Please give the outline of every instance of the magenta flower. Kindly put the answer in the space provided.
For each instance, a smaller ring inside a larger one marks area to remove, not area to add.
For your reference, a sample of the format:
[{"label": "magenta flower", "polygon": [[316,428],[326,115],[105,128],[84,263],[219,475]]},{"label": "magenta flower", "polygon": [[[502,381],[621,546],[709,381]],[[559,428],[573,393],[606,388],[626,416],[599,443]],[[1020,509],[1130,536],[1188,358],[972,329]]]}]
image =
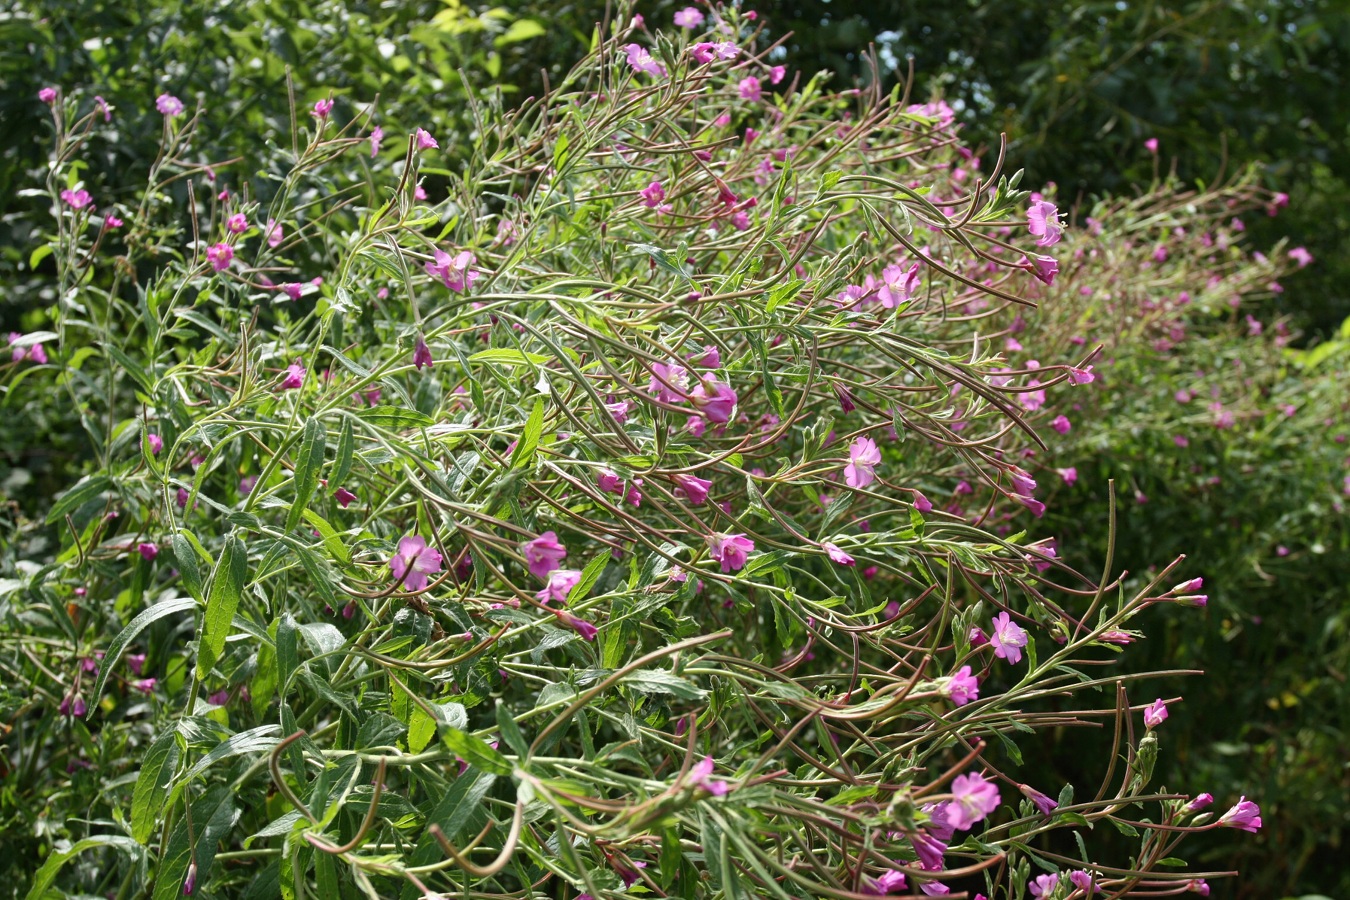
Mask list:
[{"label": "magenta flower", "polygon": [[1031,800],[1040,813],[1047,816],[1058,806],[1058,803],[1043,793],[1025,784],[1021,784],[1018,789],[1027,799]]},{"label": "magenta flower", "polygon": [[341,507],[345,509],[354,501],[358,499],[356,494],[344,488],[339,488],[334,492],[334,497]]},{"label": "magenta flower", "polygon": [[922,514],[926,514],[931,512],[933,508],[931,501],[922,493],[916,489],[911,489],[914,498],[913,501],[914,508]]},{"label": "magenta flower", "polygon": [[236,234],[241,234],[248,229],[248,224],[246,215],[242,213],[237,213],[228,217],[226,221],[226,227],[229,232]]},{"label": "magenta flower", "polygon": [[639,507],[642,499],[641,489],[643,485],[643,479],[633,479],[628,485],[625,495],[626,502],[635,507]]},{"label": "magenta flower", "polygon": [[990,642],[995,649],[995,656],[1006,660],[1011,664],[1016,664],[1022,660],[1022,648],[1026,646],[1029,640],[1028,633],[1013,621],[1007,612],[1001,612],[993,621],[993,629]]},{"label": "magenta flower", "polygon": [[395,579],[401,583],[403,590],[413,592],[425,590],[428,585],[428,576],[442,572],[442,555],[433,547],[428,546],[427,541],[419,535],[410,535],[402,538],[393,557],[387,563]]},{"label": "magenta flower", "polygon": [[1066,485],[1072,485],[1076,482],[1078,475],[1076,467],[1066,467],[1068,468],[1056,469],[1056,470]]},{"label": "magenta flower", "polygon": [[754,552],[755,544],[742,533],[733,534],[715,533],[705,539],[709,547],[711,556],[720,564],[722,572],[727,573],[741,570],[746,565],[749,553]]},{"label": "magenta flower", "polygon": [[146,658],[146,654],[128,654],[125,658],[128,668],[134,675],[139,676],[141,675]]},{"label": "magenta flower", "polygon": [[688,7],[674,13],[673,22],[677,27],[688,29],[695,29],[703,23],[705,18],[703,13],[694,7]]},{"label": "magenta flower", "polygon": [[690,475],[675,475],[674,479],[679,490],[683,492],[691,504],[700,505],[706,501],[712,482],[709,480]]},{"label": "magenta flower", "polygon": [[269,218],[266,227],[266,241],[269,247],[273,249],[279,246],[285,236],[281,224]]},{"label": "magenta flower", "polygon": [[561,561],[568,555],[565,547],[558,541],[556,533],[550,530],[538,537],[521,545],[529,570],[534,576],[542,579],[547,578],[550,573],[560,567]]},{"label": "magenta flower", "polygon": [[660,205],[664,201],[666,196],[662,184],[658,181],[652,181],[648,186],[639,192],[644,205],[650,208],[654,208]]},{"label": "magenta flower", "polygon": [[1054,893],[1058,885],[1059,879],[1057,874],[1042,874],[1029,883],[1029,896],[1038,900],[1048,900]]},{"label": "magenta flower", "polygon": [[56,89],[52,87],[44,87],[38,91],[38,99],[45,104],[52,105],[56,101],[58,94]]},{"label": "magenta flower", "polygon": [[287,367],[286,374],[280,385],[280,390],[299,389],[303,384],[306,373],[306,370],[301,363],[297,362]]},{"label": "magenta flower", "polygon": [[569,593],[580,581],[582,574],[579,570],[556,569],[549,574],[546,586],[536,594],[536,598],[542,603],[547,604],[551,601],[555,601],[561,605],[566,603]]},{"label": "magenta flower", "polygon": [[1023,258],[1026,264],[1037,279],[1048,285],[1052,285],[1059,271],[1058,262],[1052,257],[1034,254],[1028,258]]},{"label": "magenta flower", "polygon": [[78,210],[88,207],[92,201],[91,195],[83,189],[73,191],[68,189],[60,192],[60,199],[73,209]]},{"label": "magenta flower", "polygon": [[331,98],[316,101],[311,112],[312,116],[321,120],[326,119],[330,113],[334,105],[334,100]]},{"label": "magenta flower", "polygon": [[1151,730],[1158,727],[1162,722],[1168,718],[1168,711],[1165,702],[1160,698],[1155,700],[1152,704],[1145,708],[1144,713],[1144,721],[1147,729]]},{"label": "magenta flower", "polygon": [[157,683],[157,679],[153,678],[144,678],[131,683],[134,688],[147,695],[151,693]]},{"label": "magenta flower", "polygon": [[941,882],[931,881],[919,885],[920,890],[926,895],[931,896],[945,896],[950,894],[950,888]]},{"label": "magenta flower", "polygon": [[370,148],[370,158],[374,159],[377,157],[384,137],[384,133],[381,127],[377,125],[372,131],[369,136]]},{"label": "magenta flower", "polygon": [[945,866],[944,858],[948,843],[920,828],[907,836],[918,858],[921,868],[930,871],[941,871]]},{"label": "magenta flower", "polygon": [[770,68],[770,83],[776,85],[784,80],[786,73],[786,67],[782,65],[777,65]]},{"label": "magenta flower", "polygon": [[1254,833],[1260,829],[1262,825],[1259,806],[1255,803],[1242,796],[1237,804],[1228,810],[1218,821],[1219,826],[1235,828],[1249,832]]},{"label": "magenta flower", "polygon": [[229,245],[224,243],[218,243],[208,248],[206,252],[207,259],[214,271],[218,272],[222,271],[228,267],[234,256],[233,248]]},{"label": "magenta flower", "polygon": [[695,786],[707,791],[715,796],[723,796],[730,790],[730,786],[724,781],[711,779],[714,768],[714,762],[711,756],[707,756],[690,770],[690,783]]},{"label": "magenta flower", "polygon": [[762,96],[762,89],[760,80],[756,77],[752,76],[747,76],[738,83],[738,90],[739,96],[743,99],[755,102],[761,101]]},{"label": "magenta flower", "polygon": [[962,706],[978,698],[979,692],[979,683],[977,678],[973,676],[971,666],[964,665],[950,677],[943,679],[939,679],[939,692],[953,701],[956,706]]},{"label": "magenta flower", "polygon": [[1191,879],[1187,884],[1187,890],[1198,894],[1204,897],[1210,896],[1210,887],[1204,879]]},{"label": "magenta flower", "polygon": [[1203,577],[1197,576],[1174,586],[1168,593],[1173,594],[1185,594],[1200,590],[1203,586]]},{"label": "magenta flower", "polygon": [[705,345],[702,351],[690,354],[687,358],[691,365],[704,368],[715,369],[719,368],[722,363],[720,355],[720,349],[714,345]]},{"label": "magenta flower", "polygon": [[122,219],[112,214],[106,214],[104,218],[104,224],[107,229],[112,230],[122,227],[124,223]]},{"label": "magenta flower", "polygon": [[881,454],[874,441],[870,437],[860,436],[852,442],[849,449],[849,460],[844,469],[845,481],[848,486],[856,488],[865,488],[875,480],[875,467],[881,463]]},{"label": "magenta flower", "polygon": [[157,110],[167,117],[172,118],[182,114],[185,107],[181,100],[167,92],[157,97],[155,105]]},{"label": "magenta flower", "polygon": [[1060,240],[1062,228],[1056,206],[1048,201],[1040,200],[1032,204],[1028,212],[1028,227],[1030,234],[1038,238],[1036,245],[1041,247],[1053,245]]},{"label": "magenta flower", "polygon": [[1151,154],[1156,155],[1158,151],[1159,145],[1158,139],[1152,137],[1145,140],[1144,145]]},{"label": "magenta flower", "polygon": [[1084,368],[1068,367],[1068,379],[1071,384],[1076,385],[1082,385],[1091,383],[1095,380],[1096,376],[1092,371],[1094,365],[1089,365]]},{"label": "magenta flower", "polygon": [[476,261],[472,252],[465,250],[452,257],[447,253],[438,249],[434,251],[435,262],[424,264],[427,272],[434,278],[439,278],[446,288],[455,293],[465,293],[471,290],[480,273],[470,268]]},{"label": "magenta flower", "polygon": [[648,392],[656,394],[659,401],[667,403],[678,403],[685,399],[688,380],[687,370],[678,363],[673,362],[669,364],[655,363],[651,366],[652,374],[648,386]]},{"label": "magenta flower", "polygon": [[736,393],[730,385],[719,382],[714,374],[710,373],[704,375],[690,395],[691,401],[699,408],[701,415],[709,421],[716,423],[728,423],[736,405],[738,398]]},{"label": "magenta flower", "polygon": [[1068,434],[1072,427],[1070,420],[1062,414],[1055,417],[1051,424],[1052,429],[1062,435]]},{"label": "magenta flower", "polygon": [[1075,870],[1069,873],[1069,880],[1075,888],[1083,892],[1085,897],[1089,896],[1094,893],[1101,893],[1103,889],[1097,882],[1095,875],[1084,870]]},{"label": "magenta flower", "polygon": [[163,450],[163,440],[158,434],[152,433],[146,434],[146,439],[153,455],[157,455]]},{"label": "magenta flower", "polygon": [[882,284],[875,294],[884,308],[895,308],[910,300],[919,283],[920,277],[919,263],[915,262],[907,270],[896,264],[887,265],[882,274]]},{"label": "magenta flower", "polygon": [[954,830],[968,830],[976,823],[982,820],[996,809],[1001,801],[997,786],[979,773],[956,776],[952,784],[953,802],[947,807],[948,821]]},{"label": "magenta flower", "polygon": [[419,149],[439,149],[439,144],[429,132],[422,128],[417,128],[415,134],[416,143]]},{"label": "magenta flower", "polygon": [[1212,804],[1214,799],[1213,795],[1207,792],[1203,792],[1198,795],[1186,805],[1185,811],[1193,813],[1202,810]]},{"label": "magenta flower", "polygon": [[664,77],[666,73],[665,67],[653,58],[647,49],[635,43],[630,43],[624,47],[629,65],[635,73],[646,73],[658,77]]},{"label": "magenta flower", "polygon": [[837,564],[845,566],[855,566],[855,559],[832,542],[825,542],[821,545],[831,560]]},{"label": "magenta flower", "polygon": [[574,630],[586,641],[593,641],[598,633],[598,628],[593,624],[561,610],[555,610],[554,613],[561,623]]},{"label": "magenta flower", "polygon": [[1296,262],[1300,268],[1305,267],[1313,262],[1314,258],[1310,252],[1303,246],[1292,248],[1287,255]]},{"label": "magenta flower", "polygon": [[723,41],[718,43],[701,42],[694,45],[691,49],[691,54],[700,63],[709,63],[715,58],[723,60],[731,60],[738,56],[740,48],[733,41]]},{"label": "magenta flower", "polygon": [[148,561],[152,561],[157,557],[159,550],[158,546],[152,542],[143,542],[138,544],[137,549],[144,560]]},{"label": "magenta flower", "polygon": [[419,370],[424,367],[429,368],[433,367],[434,361],[428,346],[423,337],[419,334],[415,347],[413,358],[414,366]]},{"label": "magenta flower", "polygon": [[863,892],[878,896],[884,896],[896,893],[906,888],[906,880],[902,872],[892,869],[883,873],[875,879],[868,878],[864,879]]},{"label": "magenta flower", "polygon": [[615,473],[611,470],[606,468],[601,470],[597,477],[597,485],[602,492],[622,495],[624,491],[622,479]]}]

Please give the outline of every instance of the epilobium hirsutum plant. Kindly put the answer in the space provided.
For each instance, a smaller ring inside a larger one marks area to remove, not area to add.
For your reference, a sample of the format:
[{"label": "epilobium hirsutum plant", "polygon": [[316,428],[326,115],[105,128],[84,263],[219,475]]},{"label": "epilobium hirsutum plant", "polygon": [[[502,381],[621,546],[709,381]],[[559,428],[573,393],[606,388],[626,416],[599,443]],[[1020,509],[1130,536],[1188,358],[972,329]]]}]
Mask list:
[{"label": "epilobium hirsutum plant", "polygon": [[[1148,608],[1195,594],[1173,564],[1133,592],[1059,564],[1043,536],[985,532],[980,514],[937,511],[928,498],[964,476],[994,500],[1040,511],[1036,480],[1002,450],[1034,435],[1018,398],[1034,391],[1092,391],[1091,351],[1037,368],[1034,385],[986,339],[1056,277],[1057,210],[1027,207],[1016,182],[961,147],[945,106],[851,91],[839,95],[775,66],[733,11],[694,22],[671,36],[625,16],[559,86],[507,113],[491,96],[475,109],[474,135],[439,134],[432,123],[334,122],[326,101],[302,113],[287,171],[253,183],[208,158],[185,105],[163,95],[165,149],[136,203],[70,202],[80,146],[102,122],[88,101],[53,95],[58,144],[47,186],[58,221],[50,247],[61,273],[51,332],[28,335],[5,378],[43,384],[79,408],[95,451],[90,474],[50,508],[63,549],[13,586],[9,617],[32,641],[7,643],[6,669],[34,685],[14,768],[84,803],[60,808],[60,838],[34,885],[135,896],[613,897],[632,890],[678,897],[1075,896],[1206,891],[1203,873],[1172,868],[1174,845],[1191,830],[1260,827],[1256,806],[1243,798],[1225,815],[1150,782],[1168,702],[1102,669]],[[1024,784],[1018,750],[1044,730],[1102,720],[1117,736],[1096,785]],[[1140,839],[1126,859],[1094,856],[1091,829],[1104,820]],[[436,168],[449,141],[473,143],[462,170]]]}]

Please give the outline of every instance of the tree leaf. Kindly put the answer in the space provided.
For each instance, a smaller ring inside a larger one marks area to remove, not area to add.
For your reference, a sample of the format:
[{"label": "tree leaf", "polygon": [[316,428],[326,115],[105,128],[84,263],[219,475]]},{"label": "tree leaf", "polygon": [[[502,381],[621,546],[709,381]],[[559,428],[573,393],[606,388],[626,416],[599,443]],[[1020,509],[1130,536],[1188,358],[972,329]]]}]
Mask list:
[{"label": "tree leaf", "polygon": [[294,477],[295,496],[286,521],[285,530],[289,532],[295,529],[300,522],[317,485],[324,460],[326,448],[326,434],[324,428],[317,418],[311,417],[305,424]]},{"label": "tree leaf", "polygon": [[193,598],[185,597],[168,600],[154,605],[138,614],[113,640],[105,653],[88,707],[87,719],[92,717],[98,706],[104,686],[109,675],[116,667],[122,655],[130,644],[142,630],[155,621],[168,615],[196,608],[198,604]]},{"label": "tree leaf", "polygon": [[243,543],[238,536],[231,536],[216,564],[205,614],[201,640],[199,645],[197,670],[199,678],[203,678],[208,674],[223,650],[240,600],[247,576],[247,554]]}]

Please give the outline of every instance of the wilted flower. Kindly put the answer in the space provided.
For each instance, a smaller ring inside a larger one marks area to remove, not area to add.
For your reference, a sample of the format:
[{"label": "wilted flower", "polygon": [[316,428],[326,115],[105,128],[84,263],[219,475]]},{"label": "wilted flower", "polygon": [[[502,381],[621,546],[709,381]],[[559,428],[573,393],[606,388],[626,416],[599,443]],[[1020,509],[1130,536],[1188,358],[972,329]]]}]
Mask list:
[{"label": "wilted flower", "polygon": [[334,493],[334,497],[341,507],[345,509],[354,501],[358,498],[356,494],[344,488],[338,488]]},{"label": "wilted flower", "polygon": [[416,342],[413,360],[415,368],[422,369],[423,367],[430,368],[435,364],[429,348],[423,337],[419,335]]}]

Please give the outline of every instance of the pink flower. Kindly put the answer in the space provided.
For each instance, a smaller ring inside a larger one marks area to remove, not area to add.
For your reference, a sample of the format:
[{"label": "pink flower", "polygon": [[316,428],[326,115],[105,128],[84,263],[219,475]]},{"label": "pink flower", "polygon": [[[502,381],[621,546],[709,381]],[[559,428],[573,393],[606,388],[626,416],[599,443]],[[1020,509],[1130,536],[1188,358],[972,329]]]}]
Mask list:
[{"label": "pink flower", "polygon": [[690,48],[690,52],[697,62],[704,64],[710,63],[714,57],[714,44],[710,42],[699,42]]},{"label": "pink flower", "polygon": [[56,101],[58,94],[56,89],[52,87],[44,87],[38,91],[38,98],[42,103],[50,105]]},{"label": "pink flower", "polygon": [[650,208],[654,208],[658,206],[664,201],[666,196],[662,184],[658,181],[652,181],[648,186],[639,192],[645,206]]},{"label": "pink flower", "polygon": [[1061,236],[1062,228],[1056,206],[1048,201],[1040,200],[1032,204],[1028,212],[1028,228],[1031,235],[1038,237],[1036,246],[1049,246],[1058,242]]},{"label": "pink flower", "polygon": [[687,358],[690,364],[696,366],[713,369],[719,368],[721,364],[720,351],[718,347],[714,345],[705,345],[701,353],[690,354]]},{"label": "pink flower", "polygon": [[228,217],[226,221],[226,227],[229,232],[236,234],[240,234],[244,232],[248,229],[248,224],[246,215],[242,213],[237,213]]},{"label": "pink flower", "polygon": [[784,80],[786,73],[786,67],[782,65],[777,65],[770,68],[770,83],[776,85]]},{"label": "pink flower", "polygon": [[229,245],[224,243],[218,243],[208,248],[206,252],[207,259],[214,271],[218,272],[222,271],[228,267],[234,256],[233,248]]},{"label": "pink flower", "polygon": [[1211,793],[1206,792],[1202,792],[1186,805],[1185,812],[1197,812],[1211,805],[1214,799]]},{"label": "pink flower", "polygon": [[1027,799],[1031,800],[1040,813],[1047,816],[1057,808],[1058,803],[1043,793],[1025,784],[1021,784],[1018,789]]},{"label": "pink flower", "polygon": [[944,896],[950,894],[950,888],[941,882],[931,881],[919,885],[920,890],[926,895],[931,896]]},{"label": "pink flower", "polygon": [[649,381],[648,392],[657,394],[657,400],[668,403],[678,403],[685,399],[688,379],[686,368],[672,361],[670,364],[652,363],[652,376]]},{"label": "pink flower", "polygon": [[690,395],[690,399],[699,409],[701,416],[712,422],[722,424],[728,422],[738,400],[736,392],[727,384],[719,382],[714,374],[709,373],[704,375]]},{"label": "pink flower", "polygon": [[884,896],[896,893],[906,888],[906,881],[904,875],[900,871],[892,869],[883,873],[875,879],[865,878],[862,886],[864,893],[880,896]]},{"label": "pink flower", "polygon": [[614,494],[623,494],[623,483],[619,476],[611,470],[607,469],[602,469],[597,477],[597,485],[602,492]]},{"label": "pink flower", "polygon": [[725,781],[715,780],[711,778],[714,768],[714,762],[711,756],[707,756],[702,760],[694,765],[690,771],[689,779],[691,784],[709,792],[715,796],[723,796],[729,791],[730,787]]},{"label": "pink flower", "polygon": [[1062,435],[1068,434],[1072,427],[1069,419],[1062,414],[1057,416],[1051,423],[1051,427],[1057,432]]},{"label": "pink flower", "polygon": [[417,535],[411,535],[401,538],[395,554],[387,563],[395,579],[401,582],[403,590],[413,592],[425,590],[428,585],[428,576],[438,573],[442,570],[442,555],[422,537]]},{"label": "pink flower", "polygon": [[915,262],[906,270],[897,264],[890,264],[883,270],[882,285],[878,290],[876,295],[884,308],[890,309],[895,308],[910,300],[920,280],[919,263]]},{"label": "pink flower", "polygon": [[1187,884],[1187,890],[1198,894],[1205,897],[1210,896],[1210,887],[1204,879],[1191,879]]},{"label": "pink flower", "polygon": [[370,148],[370,158],[374,159],[378,155],[384,135],[382,128],[377,125],[371,132],[369,136]]},{"label": "pink flower", "polygon": [[434,361],[429,348],[423,337],[419,334],[415,347],[413,358],[414,366],[419,370],[424,367],[429,368],[433,367]]},{"label": "pink flower", "polygon": [[446,288],[455,293],[465,293],[471,290],[480,273],[470,268],[476,261],[472,251],[463,250],[453,257],[437,248],[434,252],[434,263],[424,263],[425,271],[434,278],[439,278]]},{"label": "pink flower", "polygon": [[550,530],[538,537],[522,544],[522,549],[531,573],[539,578],[547,578],[550,573],[560,567],[560,562],[568,555],[565,547],[559,542],[556,533]]},{"label": "pink flower", "polygon": [[132,682],[132,686],[139,691],[147,695],[152,692],[157,682],[156,678],[146,678]]},{"label": "pink flower", "polygon": [[68,189],[60,192],[60,199],[73,209],[78,210],[83,209],[89,206],[92,200],[91,195],[83,189],[73,191]]},{"label": "pink flower", "polygon": [[327,118],[333,107],[335,101],[331,98],[316,101],[311,112],[312,116],[322,120]]},{"label": "pink flower", "polygon": [[189,491],[185,488],[181,487],[177,489],[175,498],[177,506],[181,509],[185,509],[187,505],[190,495]]},{"label": "pink flower", "polygon": [[1094,365],[1089,365],[1084,368],[1068,367],[1068,379],[1071,384],[1076,385],[1082,385],[1094,382],[1096,377],[1092,370]]},{"label": "pink flower", "polygon": [[122,219],[112,214],[106,214],[104,218],[105,227],[110,230],[120,228],[124,223]]},{"label": "pink flower", "polygon": [[266,240],[269,248],[275,249],[282,241],[284,237],[284,233],[281,224],[269,218],[265,229],[266,235]]},{"label": "pink flower", "polygon": [[1058,263],[1054,258],[1037,254],[1033,254],[1030,258],[1024,258],[1025,264],[1029,267],[1033,275],[1039,280],[1048,285],[1052,285],[1059,270]]},{"label": "pink flower", "polygon": [[1048,900],[1054,893],[1059,881],[1058,874],[1042,874],[1029,883],[1029,896],[1038,900]]},{"label": "pink flower", "polygon": [[139,676],[141,675],[146,658],[146,654],[128,654],[125,658],[128,668],[133,674]]},{"label": "pink flower", "polygon": [[334,492],[334,497],[341,507],[345,509],[354,501],[358,499],[356,494],[344,488],[339,488]]},{"label": "pink flower", "polygon": [[598,633],[598,628],[593,624],[561,610],[554,610],[555,615],[561,623],[574,630],[586,641],[593,641]]},{"label": "pink flower", "polygon": [[915,509],[924,514],[930,513],[933,508],[931,501],[926,496],[916,489],[911,489],[914,498],[913,503]]},{"label": "pink flower", "polygon": [[694,7],[688,7],[679,11],[674,14],[673,23],[680,28],[693,29],[699,26],[703,23],[705,18],[703,13]]},{"label": "pink flower", "polygon": [[1152,704],[1145,708],[1144,713],[1144,721],[1147,729],[1151,730],[1159,726],[1162,722],[1168,718],[1168,711],[1165,702],[1160,698],[1155,700]]},{"label": "pink flower", "polygon": [[754,102],[760,101],[762,97],[762,92],[760,80],[756,77],[752,76],[747,76],[738,83],[738,93],[741,98]]},{"label": "pink flower", "polygon": [[1013,621],[1007,612],[1001,612],[993,621],[993,628],[990,643],[995,647],[995,656],[1006,660],[1011,664],[1016,664],[1022,660],[1022,648],[1028,644],[1028,633]]},{"label": "pink flower", "polygon": [[837,564],[845,566],[855,566],[855,559],[832,542],[824,542],[822,545],[830,559]]},{"label": "pink flower", "polygon": [[952,700],[956,706],[962,706],[979,697],[979,683],[977,678],[973,676],[971,666],[964,665],[950,677],[939,680],[940,687],[939,692]]},{"label": "pink flower", "polygon": [[554,600],[561,605],[566,603],[570,591],[579,583],[582,573],[578,570],[556,569],[549,574],[546,586],[536,594],[536,598],[542,603],[546,604]]},{"label": "pink flower", "polygon": [[1069,879],[1075,888],[1083,892],[1084,896],[1089,896],[1093,893],[1101,893],[1103,888],[1097,883],[1095,875],[1084,870],[1075,870],[1069,873]]},{"label": "pink flower", "polygon": [[419,149],[439,149],[439,144],[431,134],[424,129],[420,127],[416,129],[415,136],[416,142]]},{"label": "pink flower", "polygon": [[641,489],[643,485],[643,479],[635,478],[628,484],[624,499],[626,502],[635,507],[639,507],[642,499]]},{"label": "pink flower", "polygon": [[881,454],[874,441],[870,437],[860,436],[851,443],[849,451],[849,461],[844,470],[846,485],[856,488],[865,488],[875,480],[875,467],[881,463]]},{"label": "pink flower", "polygon": [[163,450],[163,440],[158,434],[152,433],[148,433],[146,437],[147,442],[153,455],[157,455]]},{"label": "pink flower", "polygon": [[629,65],[635,73],[646,73],[658,77],[664,77],[666,73],[665,67],[654,59],[647,49],[635,43],[630,43],[624,47]]},{"label": "pink flower", "polygon": [[753,552],[755,548],[754,542],[741,533],[733,534],[715,533],[705,539],[708,544],[711,556],[720,564],[722,572],[727,573],[741,570],[746,565],[749,553]]},{"label": "pink flower", "polygon": [[1000,802],[1000,796],[996,785],[979,773],[956,776],[952,784],[953,802],[947,807],[948,821],[954,830],[968,830],[976,823],[982,820],[997,808]]},{"label": "pink flower", "polygon": [[1262,825],[1259,806],[1255,803],[1242,796],[1237,804],[1226,812],[1219,820],[1218,825],[1226,827],[1231,827],[1253,833],[1260,829]]},{"label": "pink flower", "polygon": [[691,504],[700,505],[706,501],[712,481],[691,475],[681,475],[673,476],[678,489],[683,492]]},{"label": "pink flower", "polygon": [[143,542],[138,544],[137,549],[142,558],[148,561],[154,561],[158,554],[159,549],[155,543],[151,542]]},{"label": "pink flower", "polygon": [[156,100],[156,109],[167,117],[171,118],[176,117],[183,113],[185,107],[181,100],[174,96],[168,93],[163,93]]},{"label": "pink flower", "polygon": [[306,373],[306,370],[301,363],[297,362],[287,367],[286,374],[281,383],[280,390],[299,389],[303,384]]},{"label": "pink flower", "polygon": [[1078,475],[1076,467],[1068,467],[1056,470],[1061,477],[1064,483],[1068,485],[1072,485],[1077,481]]},{"label": "pink flower", "polygon": [[1144,144],[1150,153],[1156,155],[1158,151],[1159,143],[1157,139],[1152,137],[1144,141]]},{"label": "pink flower", "polygon": [[1305,247],[1299,246],[1288,251],[1288,256],[1296,262],[1300,268],[1305,267],[1313,262],[1314,258],[1311,254]]}]

